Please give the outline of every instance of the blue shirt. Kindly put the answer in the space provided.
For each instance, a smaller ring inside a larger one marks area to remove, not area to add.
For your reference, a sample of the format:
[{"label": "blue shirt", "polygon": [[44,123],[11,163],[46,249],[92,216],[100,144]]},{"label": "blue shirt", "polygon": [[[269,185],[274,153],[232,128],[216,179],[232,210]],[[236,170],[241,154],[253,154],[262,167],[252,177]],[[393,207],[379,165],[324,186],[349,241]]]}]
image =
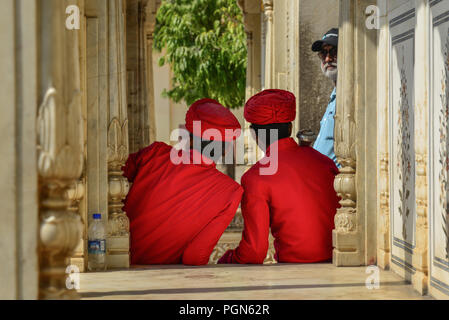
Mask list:
[{"label": "blue shirt", "polygon": [[331,94],[329,103],[327,107],[324,115],[320,123],[320,131],[314,144],[313,147],[316,150],[332,159],[338,168],[341,167],[336,158],[334,151],[334,118],[336,107],[336,86]]}]

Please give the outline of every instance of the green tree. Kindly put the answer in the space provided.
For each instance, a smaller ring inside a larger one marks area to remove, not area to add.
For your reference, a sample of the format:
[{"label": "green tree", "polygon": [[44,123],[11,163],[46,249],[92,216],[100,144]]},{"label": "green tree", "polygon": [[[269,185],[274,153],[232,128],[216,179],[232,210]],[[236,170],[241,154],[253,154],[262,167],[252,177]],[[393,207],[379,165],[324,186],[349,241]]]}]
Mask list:
[{"label": "green tree", "polygon": [[229,108],[235,108],[243,105],[245,96],[247,52],[246,47],[246,37],[244,29],[242,13],[235,0],[163,0],[157,14],[154,38],[154,49],[160,52],[165,49],[164,55],[159,59],[159,65],[162,66],[167,63],[171,66],[173,74],[172,89],[163,91],[163,95],[177,102],[184,99],[187,104],[191,104],[196,100],[203,98],[212,98]]}]

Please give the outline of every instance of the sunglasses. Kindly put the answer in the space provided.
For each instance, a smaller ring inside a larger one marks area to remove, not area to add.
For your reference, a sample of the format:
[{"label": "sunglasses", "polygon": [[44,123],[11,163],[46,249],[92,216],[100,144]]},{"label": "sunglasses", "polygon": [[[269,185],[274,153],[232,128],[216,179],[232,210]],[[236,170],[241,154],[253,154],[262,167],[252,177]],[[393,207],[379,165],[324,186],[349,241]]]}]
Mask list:
[{"label": "sunglasses", "polygon": [[328,54],[331,58],[335,58],[337,56],[338,48],[334,47],[332,48],[327,50],[323,49],[318,53],[318,55],[321,60],[324,60],[327,56]]}]

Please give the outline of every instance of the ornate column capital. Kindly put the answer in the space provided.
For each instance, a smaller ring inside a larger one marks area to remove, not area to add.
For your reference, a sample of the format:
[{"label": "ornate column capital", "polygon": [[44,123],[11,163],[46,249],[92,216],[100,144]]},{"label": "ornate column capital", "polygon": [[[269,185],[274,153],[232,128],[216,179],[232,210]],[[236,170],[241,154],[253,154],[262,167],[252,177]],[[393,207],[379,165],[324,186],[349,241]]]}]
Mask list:
[{"label": "ornate column capital", "polygon": [[264,13],[266,17],[270,22],[273,20],[274,10],[273,0],[263,0],[263,7]]}]

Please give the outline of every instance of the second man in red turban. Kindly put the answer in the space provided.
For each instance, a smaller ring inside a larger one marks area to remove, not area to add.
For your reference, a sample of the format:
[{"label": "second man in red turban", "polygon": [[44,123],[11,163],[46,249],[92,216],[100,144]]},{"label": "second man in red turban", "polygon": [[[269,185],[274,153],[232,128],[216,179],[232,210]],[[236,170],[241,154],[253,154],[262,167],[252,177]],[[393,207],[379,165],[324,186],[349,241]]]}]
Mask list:
[{"label": "second man in red turban", "polygon": [[[245,104],[244,116],[254,130],[257,143],[267,155],[247,171],[242,178],[242,186],[244,190],[241,207],[244,220],[244,229],[241,242],[236,249],[227,251],[219,261],[221,263],[259,264],[264,262],[269,245],[268,241],[270,227],[274,238],[275,257],[278,262],[307,263],[326,261],[332,258],[332,232],[338,199],[333,187],[334,176],[339,172],[332,160],[308,146],[300,146],[291,138],[292,124],[296,116],[296,104],[294,95],[286,90],[264,90],[253,97]],[[276,168],[273,172],[263,171],[268,166]],[[267,162],[267,158],[277,163],[274,165]],[[271,136],[269,131],[276,133]]]}]

